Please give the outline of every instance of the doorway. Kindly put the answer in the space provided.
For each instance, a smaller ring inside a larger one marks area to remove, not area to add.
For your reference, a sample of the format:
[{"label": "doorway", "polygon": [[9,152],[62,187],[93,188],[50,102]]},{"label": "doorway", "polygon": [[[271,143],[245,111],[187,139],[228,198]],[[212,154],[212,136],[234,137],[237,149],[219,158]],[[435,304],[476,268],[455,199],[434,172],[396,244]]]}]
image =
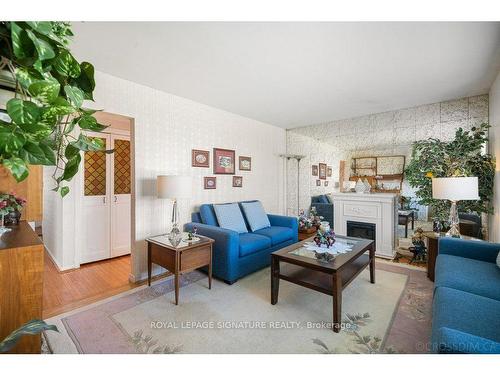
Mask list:
[{"label": "doorway", "polygon": [[86,132],[88,136],[101,139],[104,143],[106,150],[113,150],[113,152],[85,152],[83,161],[82,196],[83,231],[80,259],[81,264],[103,260],[125,255],[131,254],[132,222],[132,179],[133,157],[131,143],[131,119],[118,115],[106,113],[100,113],[95,115],[101,123],[109,126],[103,133]]}]

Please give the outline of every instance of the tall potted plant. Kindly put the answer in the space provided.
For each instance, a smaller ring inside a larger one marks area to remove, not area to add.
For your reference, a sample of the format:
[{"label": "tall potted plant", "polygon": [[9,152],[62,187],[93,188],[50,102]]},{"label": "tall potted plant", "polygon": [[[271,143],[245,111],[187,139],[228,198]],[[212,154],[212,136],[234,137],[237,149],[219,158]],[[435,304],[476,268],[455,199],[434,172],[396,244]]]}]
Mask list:
[{"label": "tall potted plant", "polygon": [[89,137],[74,128],[99,132],[105,128],[92,116],[95,111],[84,108],[84,100],[93,100],[93,92],[95,87],[94,68],[89,62],[79,62],[74,58],[69,49],[70,38],[73,34],[69,22],[26,22],[0,22],[0,68],[9,71],[15,84],[15,97],[7,102],[6,109],[11,121],[0,121],[0,164],[10,171],[17,181],[22,181],[29,175],[29,164],[55,166],[53,177],[56,185],[54,189],[64,197],[70,190],[64,183],[71,180],[78,170],[81,160],[80,151],[96,151],[103,150],[103,140]]},{"label": "tall potted plant", "polygon": [[491,154],[486,152],[489,126],[486,122],[477,127],[473,127],[469,130],[457,129],[454,139],[449,142],[433,139],[418,141],[413,144],[412,157],[405,171],[405,176],[411,186],[416,189],[416,196],[420,204],[430,206],[434,209],[436,216],[442,220],[447,218],[450,207],[450,202],[442,200],[436,200],[432,198],[432,177],[444,177],[477,176],[479,181],[479,191],[480,201],[459,201],[458,206],[460,212],[471,212],[479,214],[493,213],[492,203],[495,168],[495,161]]}]

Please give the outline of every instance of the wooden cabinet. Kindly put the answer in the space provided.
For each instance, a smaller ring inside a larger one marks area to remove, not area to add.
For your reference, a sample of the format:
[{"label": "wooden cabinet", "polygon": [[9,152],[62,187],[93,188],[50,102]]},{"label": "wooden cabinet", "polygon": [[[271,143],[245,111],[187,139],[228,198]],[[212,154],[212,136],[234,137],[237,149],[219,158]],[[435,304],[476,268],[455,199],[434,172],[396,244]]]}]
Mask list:
[{"label": "wooden cabinet", "polygon": [[[0,241],[0,341],[13,331],[31,319],[42,319],[42,295],[44,264],[44,253],[43,244],[27,222],[23,221],[17,226],[12,226],[12,231],[2,235]],[[41,338],[39,334],[34,336],[24,336],[9,353],[40,353],[41,345]]]}]

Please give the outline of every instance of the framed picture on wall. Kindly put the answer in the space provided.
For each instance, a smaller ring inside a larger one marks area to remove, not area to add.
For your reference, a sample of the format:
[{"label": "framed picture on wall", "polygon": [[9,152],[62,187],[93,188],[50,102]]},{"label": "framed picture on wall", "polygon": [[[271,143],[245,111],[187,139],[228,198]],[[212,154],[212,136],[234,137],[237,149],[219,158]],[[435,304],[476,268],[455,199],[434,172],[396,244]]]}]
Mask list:
[{"label": "framed picture on wall", "polygon": [[208,168],[209,166],[209,151],[192,149],[192,166],[195,167],[204,167]]},{"label": "framed picture on wall", "polygon": [[327,177],[332,177],[332,167],[328,166],[327,169]]},{"label": "framed picture on wall", "polygon": [[312,176],[318,176],[318,166],[316,165],[312,165]]},{"label": "framed picture on wall", "polygon": [[233,176],[233,187],[242,187],[242,181],[243,177],[241,176]]},{"label": "framed picture on wall", "polygon": [[317,179],[319,180],[316,180],[316,186],[321,186],[321,180]]},{"label": "framed picture on wall", "polygon": [[319,163],[319,179],[323,179],[323,180],[327,178],[327,165],[324,163]]},{"label": "framed picture on wall", "polygon": [[239,170],[244,171],[251,171],[251,157],[243,156],[239,156]]},{"label": "framed picture on wall", "polygon": [[214,174],[235,174],[235,151],[226,149],[214,148],[213,151],[213,170]]},{"label": "framed picture on wall", "polygon": [[326,188],[329,184],[329,181],[324,181],[324,185]]},{"label": "framed picture on wall", "polygon": [[216,177],[204,177],[204,189],[216,189]]}]

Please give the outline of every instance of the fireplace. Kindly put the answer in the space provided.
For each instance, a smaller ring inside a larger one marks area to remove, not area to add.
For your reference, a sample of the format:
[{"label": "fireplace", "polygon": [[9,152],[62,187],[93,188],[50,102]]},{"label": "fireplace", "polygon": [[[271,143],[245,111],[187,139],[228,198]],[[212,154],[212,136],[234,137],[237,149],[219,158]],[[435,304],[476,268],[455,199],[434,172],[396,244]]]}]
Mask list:
[{"label": "fireplace", "polygon": [[347,220],[347,236],[360,238],[372,240],[376,243],[376,224],[372,223],[361,222],[351,221]]}]

